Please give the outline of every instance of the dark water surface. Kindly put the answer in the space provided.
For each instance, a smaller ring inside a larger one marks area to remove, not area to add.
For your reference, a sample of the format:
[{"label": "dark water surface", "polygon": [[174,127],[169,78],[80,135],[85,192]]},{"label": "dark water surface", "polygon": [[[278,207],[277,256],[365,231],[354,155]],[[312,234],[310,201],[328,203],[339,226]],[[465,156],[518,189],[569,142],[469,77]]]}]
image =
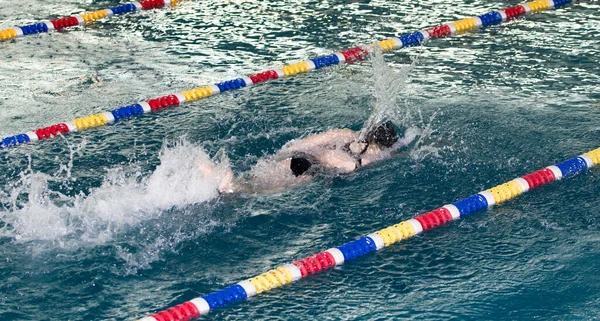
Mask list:
[{"label": "dark water surface", "polygon": [[[0,153],[0,320],[131,320],[219,289],[292,260],[315,253],[600,146],[600,90],[599,3],[587,3],[534,16],[518,22],[385,55],[385,62],[395,71],[417,59],[405,87],[397,91],[397,109],[405,123],[429,134],[403,156],[343,177],[318,182],[277,195],[216,197],[213,184],[199,179],[191,166],[197,158],[224,152],[236,172],[244,171],[291,139],[336,127],[358,128],[374,111],[372,64],[338,67],[217,96],[167,111]],[[7,136],[171,93],[260,71],[437,24],[518,4],[514,1],[193,1],[172,10],[158,10],[123,16],[78,30],[25,38],[0,45],[0,136]],[[600,170],[594,169],[575,178],[540,188],[490,211],[455,222],[324,273],[212,313],[208,320],[596,320],[600,312]],[[118,1],[4,0],[0,10],[0,29],[116,5]]]}]

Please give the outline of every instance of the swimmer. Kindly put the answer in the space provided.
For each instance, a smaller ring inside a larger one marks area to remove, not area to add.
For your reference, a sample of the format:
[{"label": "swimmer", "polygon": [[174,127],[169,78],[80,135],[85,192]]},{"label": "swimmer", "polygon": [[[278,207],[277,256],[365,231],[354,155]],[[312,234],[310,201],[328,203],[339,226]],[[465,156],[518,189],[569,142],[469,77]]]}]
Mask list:
[{"label": "swimmer", "polygon": [[[346,174],[375,162],[393,157],[393,152],[400,146],[394,146],[400,139],[391,121],[380,125],[363,135],[359,132],[348,129],[334,129],[289,142],[283,148],[270,158],[260,160],[252,170],[235,179],[232,171],[228,168],[225,173],[220,174],[220,182],[218,189],[221,194],[226,194],[239,192],[260,193],[277,191],[300,185],[312,180],[318,174]],[[202,164],[201,169],[207,175],[214,171],[214,165]]]}]

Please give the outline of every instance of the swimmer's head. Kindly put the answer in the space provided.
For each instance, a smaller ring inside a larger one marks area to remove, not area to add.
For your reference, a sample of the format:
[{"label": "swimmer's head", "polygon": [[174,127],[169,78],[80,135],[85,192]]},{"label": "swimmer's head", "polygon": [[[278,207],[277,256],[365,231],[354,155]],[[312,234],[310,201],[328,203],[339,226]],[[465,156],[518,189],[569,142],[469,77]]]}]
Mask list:
[{"label": "swimmer's head", "polygon": [[307,171],[309,170],[312,165],[312,164],[308,159],[301,157],[292,157],[291,160],[290,168],[295,176],[297,177],[303,174]]},{"label": "swimmer's head", "polygon": [[388,148],[393,146],[398,140],[398,135],[391,122],[386,122],[376,127],[370,131],[366,134],[365,141],[370,144],[374,143],[382,146]]}]

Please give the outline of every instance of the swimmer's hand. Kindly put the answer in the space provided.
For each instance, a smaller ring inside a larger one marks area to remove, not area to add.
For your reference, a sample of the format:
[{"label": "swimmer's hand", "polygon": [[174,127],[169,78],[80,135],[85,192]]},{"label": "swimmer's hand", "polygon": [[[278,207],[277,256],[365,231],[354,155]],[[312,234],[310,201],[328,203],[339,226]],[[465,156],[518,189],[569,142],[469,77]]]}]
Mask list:
[{"label": "swimmer's hand", "polygon": [[234,176],[231,168],[219,169],[212,163],[199,163],[198,167],[204,177],[215,180],[219,182],[218,189],[219,194],[229,194],[235,192],[233,181]]},{"label": "swimmer's hand", "polygon": [[218,188],[219,193],[222,194],[230,194],[235,192],[233,181],[234,176],[232,170],[228,167],[224,172]]},{"label": "swimmer's hand", "polygon": [[349,150],[354,154],[359,155],[363,153],[366,149],[368,146],[368,144],[363,142],[355,141],[353,142],[351,142],[349,146]]},{"label": "swimmer's hand", "polygon": [[368,156],[363,156],[361,159],[361,164],[362,166],[366,166],[380,159],[376,157],[371,157],[367,155]]}]

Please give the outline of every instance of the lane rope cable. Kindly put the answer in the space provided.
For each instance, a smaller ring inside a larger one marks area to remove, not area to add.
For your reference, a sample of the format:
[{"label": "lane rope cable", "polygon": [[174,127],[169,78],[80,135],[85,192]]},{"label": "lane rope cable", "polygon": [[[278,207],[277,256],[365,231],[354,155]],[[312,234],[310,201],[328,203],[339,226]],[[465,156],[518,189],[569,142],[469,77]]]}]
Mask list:
[{"label": "lane rope cable", "polygon": [[115,15],[119,15],[138,11],[173,7],[186,0],[144,0],[139,2],[132,2],[110,8],[78,14],[66,17],[36,23],[29,25],[16,27],[0,30],[0,41],[8,41],[26,36],[44,33],[50,33],[54,31],[59,31],[71,27],[89,25],[99,20],[110,18]]},{"label": "lane rope cable", "polygon": [[140,319],[137,321],[188,321],[207,314],[211,311],[249,298],[253,296],[291,283],[329,269],[368,254],[382,249],[426,231],[493,206],[499,205],[533,189],[555,181],[572,177],[585,171],[600,163],[600,147],[582,155],[528,174],[426,213],[359,238],[350,242],[276,268],[228,287]]},{"label": "lane rope cable", "polygon": [[[0,149],[4,149],[71,133],[115,123],[129,118],[199,100],[217,94],[273,80],[318,70],[326,67],[344,64],[350,64],[365,60],[373,49],[373,45],[367,45],[342,51],[337,53],[283,66],[282,68],[269,70],[252,75],[222,82],[148,100],[135,104],[123,106],[108,112],[100,113],[41,128],[24,133],[4,138],[0,141]],[[467,18],[418,31],[383,40],[377,43],[384,52],[407,47],[420,46],[427,40],[447,37],[462,34],[482,28],[501,24],[526,15],[561,8],[574,2],[574,0],[537,0],[504,9],[487,13],[476,17]],[[148,0],[140,2],[153,1],[160,3],[163,0]]]}]

